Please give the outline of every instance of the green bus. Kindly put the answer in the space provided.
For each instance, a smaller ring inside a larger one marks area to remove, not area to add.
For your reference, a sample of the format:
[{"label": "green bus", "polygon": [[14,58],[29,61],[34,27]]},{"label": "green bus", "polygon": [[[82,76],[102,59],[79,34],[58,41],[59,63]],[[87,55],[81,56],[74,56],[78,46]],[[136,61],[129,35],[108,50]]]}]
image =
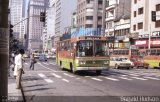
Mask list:
[{"label": "green bus", "polygon": [[68,40],[63,40],[58,42],[57,44],[56,61],[59,66],[63,69],[64,68],[70,70],[74,73],[78,71],[87,71],[85,70],[92,71],[96,71],[97,74],[101,74],[101,71],[104,70],[108,70],[109,68],[109,61],[110,59],[108,51],[109,52],[108,46],[107,39],[106,37],[92,36],[81,36],[81,37],[66,39]]}]

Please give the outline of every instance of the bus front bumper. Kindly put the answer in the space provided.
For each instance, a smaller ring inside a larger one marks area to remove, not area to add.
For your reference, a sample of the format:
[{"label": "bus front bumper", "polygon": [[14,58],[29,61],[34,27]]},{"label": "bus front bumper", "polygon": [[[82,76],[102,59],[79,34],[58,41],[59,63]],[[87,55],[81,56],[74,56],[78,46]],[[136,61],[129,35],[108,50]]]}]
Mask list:
[{"label": "bus front bumper", "polygon": [[83,70],[109,70],[109,67],[76,67],[77,72],[78,71]]}]

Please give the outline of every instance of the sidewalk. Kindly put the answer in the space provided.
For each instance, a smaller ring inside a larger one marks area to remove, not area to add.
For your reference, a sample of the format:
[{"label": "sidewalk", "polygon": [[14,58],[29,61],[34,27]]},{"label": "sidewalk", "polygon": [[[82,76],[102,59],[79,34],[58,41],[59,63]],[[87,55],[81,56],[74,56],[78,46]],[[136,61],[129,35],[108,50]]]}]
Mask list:
[{"label": "sidewalk", "polygon": [[23,102],[23,98],[21,89],[16,89],[16,81],[13,77],[13,76],[9,77],[8,78],[8,98],[9,102],[11,101],[12,102],[12,101],[15,102]]}]

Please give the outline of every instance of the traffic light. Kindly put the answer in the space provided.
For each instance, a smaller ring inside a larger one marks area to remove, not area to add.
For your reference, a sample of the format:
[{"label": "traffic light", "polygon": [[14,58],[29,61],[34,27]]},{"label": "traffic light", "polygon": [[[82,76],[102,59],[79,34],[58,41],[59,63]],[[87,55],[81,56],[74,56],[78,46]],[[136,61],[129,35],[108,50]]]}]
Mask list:
[{"label": "traffic light", "polygon": [[10,38],[13,38],[13,28],[12,30],[13,26],[12,23],[11,25],[10,23]]},{"label": "traffic light", "polygon": [[40,20],[41,22],[45,22],[45,12],[40,12]]},{"label": "traffic light", "polygon": [[156,11],[152,11],[151,14],[151,20],[154,22],[156,22]]}]

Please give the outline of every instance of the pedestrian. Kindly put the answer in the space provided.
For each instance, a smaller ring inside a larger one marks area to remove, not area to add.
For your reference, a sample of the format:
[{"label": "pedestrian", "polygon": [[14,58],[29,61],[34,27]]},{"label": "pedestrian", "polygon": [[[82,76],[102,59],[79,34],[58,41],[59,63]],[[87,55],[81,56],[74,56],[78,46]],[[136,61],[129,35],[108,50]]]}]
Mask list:
[{"label": "pedestrian", "polygon": [[15,60],[15,69],[14,69],[16,77],[16,88],[19,89],[20,87],[20,83],[23,71],[23,54],[25,53],[23,49],[19,49],[19,53],[20,54],[16,55]]},{"label": "pedestrian", "polygon": [[35,54],[31,54],[30,61],[31,65],[30,63],[30,69],[33,70],[34,70],[34,64],[36,61],[34,55]]}]

